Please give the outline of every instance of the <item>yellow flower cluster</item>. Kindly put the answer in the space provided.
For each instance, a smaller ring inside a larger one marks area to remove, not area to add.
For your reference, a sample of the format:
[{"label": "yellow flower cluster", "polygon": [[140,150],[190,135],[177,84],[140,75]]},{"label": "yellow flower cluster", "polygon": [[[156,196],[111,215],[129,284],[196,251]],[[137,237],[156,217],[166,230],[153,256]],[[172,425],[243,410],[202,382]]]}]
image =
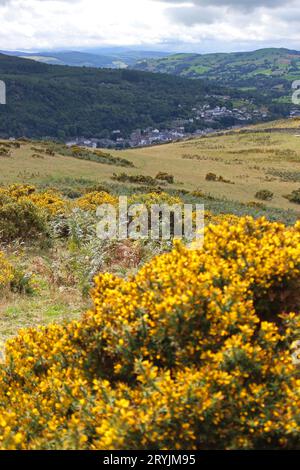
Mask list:
[{"label": "yellow flower cluster", "polygon": [[[31,202],[37,207],[46,211],[50,215],[64,214],[68,208],[74,207],[78,207],[83,210],[88,211],[95,211],[102,204],[107,204],[118,205],[118,197],[112,195],[104,191],[92,191],[77,199],[72,204],[64,199],[63,196],[56,191],[51,190],[43,191],[38,191],[36,187],[32,185],[13,184],[11,186],[0,188],[0,198],[6,202],[12,201]],[[134,194],[128,198],[128,205],[139,204],[144,204],[149,208],[155,204],[167,204],[171,206],[177,204],[183,204],[183,201],[178,197],[172,196],[166,193],[162,192],[160,193],[152,193]],[[205,218],[206,222],[211,222],[217,224],[225,220],[235,223],[240,219],[236,216],[228,214],[216,216],[209,212],[205,212]]]},{"label": "yellow flower cluster", "polygon": [[47,190],[49,191],[38,192],[34,186],[30,185],[21,185],[15,184],[5,188],[0,188],[0,195],[7,199],[15,201],[26,202],[30,202],[39,208],[44,210],[50,215],[56,215],[65,212],[67,203],[60,195],[53,191]]},{"label": "yellow flower cluster", "polygon": [[169,204],[167,205],[183,204],[182,200],[178,197],[172,196],[166,193],[162,192],[160,193],[153,193],[135,194],[129,198],[128,204],[130,205],[137,204],[145,204],[148,208],[155,204]]},{"label": "yellow flower cluster", "polygon": [[75,202],[75,206],[78,207],[83,210],[90,211],[96,211],[96,210],[100,205],[105,204],[109,204],[116,205],[119,199],[115,197],[104,191],[96,192],[98,191],[94,191],[88,193],[81,197]]},{"label": "yellow flower cluster", "polygon": [[108,274],[97,276],[93,293],[94,309],[86,313],[81,320],[61,326],[56,325],[25,330],[7,344],[5,362],[0,369],[0,449],[168,449],[300,449],[300,372],[293,363],[290,348],[300,334],[299,295],[300,273],[300,223],[291,228],[262,219],[256,222],[250,217],[240,219],[234,226],[227,221],[206,228],[204,249],[191,251],[177,243],[172,252],[155,258],[134,277],[127,281]]},{"label": "yellow flower cluster", "polygon": [[66,211],[67,205],[66,201],[58,194],[56,192],[48,191],[38,193],[38,191],[23,199],[29,199],[33,204],[49,213],[49,215],[53,216],[58,214],[62,214]]},{"label": "yellow flower cluster", "polygon": [[0,252],[0,289],[8,285],[9,283],[13,278],[13,270],[11,265],[7,260],[3,252],[1,250]]},{"label": "yellow flower cluster", "polygon": [[206,224],[212,224],[216,225],[220,224],[224,222],[227,222],[231,224],[236,224],[238,223],[240,219],[238,216],[231,214],[217,214],[219,215],[214,214],[209,211],[205,211],[204,215]]},{"label": "yellow flower cluster", "polygon": [[[86,211],[95,211],[100,205],[105,204],[110,204],[116,206],[119,200],[116,196],[110,194],[104,191],[93,191],[87,193],[75,201],[74,206]],[[153,204],[167,204],[171,205],[176,204],[182,204],[182,200],[180,198],[171,196],[166,193],[147,193],[143,194],[136,194],[128,197],[128,205],[139,204],[145,204],[148,208]]]}]

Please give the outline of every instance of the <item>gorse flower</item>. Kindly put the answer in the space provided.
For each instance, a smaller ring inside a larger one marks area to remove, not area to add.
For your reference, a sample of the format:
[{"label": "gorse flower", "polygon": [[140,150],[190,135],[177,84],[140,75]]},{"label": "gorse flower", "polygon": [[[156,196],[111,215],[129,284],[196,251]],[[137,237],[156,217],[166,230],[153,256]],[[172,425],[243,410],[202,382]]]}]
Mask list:
[{"label": "gorse flower", "polygon": [[0,251],[0,289],[7,286],[13,278],[13,269],[11,265],[7,260],[3,252]]},{"label": "gorse flower", "polygon": [[44,210],[51,216],[59,214],[65,212],[67,203],[59,194],[53,191],[47,190],[49,191],[38,192],[34,186],[30,185],[23,185],[15,184],[5,188],[0,188],[0,197],[4,198],[8,201],[21,202],[28,202],[32,203],[37,207]]},{"label": "gorse flower", "polygon": [[118,201],[119,200],[115,197],[104,191],[96,192],[98,191],[94,191],[88,193],[81,197],[75,202],[75,206],[78,207],[83,210],[90,211],[96,211],[96,210],[99,206],[103,204],[107,204],[116,205]]},{"label": "gorse flower", "polygon": [[300,384],[299,371],[292,361],[290,347],[300,334],[299,296],[300,250],[300,224],[288,229],[285,225],[247,218],[238,219],[233,226],[226,220],[206,228],[204,249],[189,250],[177,242],[172,252],[155,258],[135,276],[126,281],[110,274],[96,276],[93,293],[94,309],[86,313],[81,320],[65,324],[24,330],[15,338],[7,343],[5,360],[0,370],[0,446],[4,449],[265,449],[300,449]]},{"label": "gorse flower", "polygon": [[129,198],[129,202],[128,200],[129,205],[136,204],[144,204],[149,208],[153,205],[157,204],[159,205],[163,204],[167,204],[171,206],[177,204],[183,204],[182,200],[178,197],[172,196],[164,192],[158,192],[156,193],[152,192],[154,193],[135,194]]}]

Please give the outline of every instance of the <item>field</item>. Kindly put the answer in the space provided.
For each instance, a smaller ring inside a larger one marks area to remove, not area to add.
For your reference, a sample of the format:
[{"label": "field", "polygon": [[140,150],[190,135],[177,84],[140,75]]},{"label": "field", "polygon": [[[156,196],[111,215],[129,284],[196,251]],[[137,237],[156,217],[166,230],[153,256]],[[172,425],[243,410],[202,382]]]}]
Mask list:
[{"label": "field", "polygon": [[[289,120],[237,130],[218,135],[159,146],[121,151],[69,148],[59,143],[22,140],[0,142],[0,383],[0,449],[6,449],[249,449],[300,449],[299,359],[300,317],[299,281],[300,277],[300,156],[298,132],[300,120]],[[203,249],[188,249],[185,244],[168,240],[101,240],[96,236],[95,211],[102,202],[118,206],[118,195],[128,195],[130,203],[204,203],[206,225]]]},{"label": "field", "polygon": [[136,65],[137,69],[158,71],[166,73],[171,73],[197,78],[204,76],[210,78],[219,78],[221,76],[230,80],[230,71],[232,74],[231,80],[237,80],[235,73],[243,71],[240,81],[246,78],[248,79],[257,75],[271,75],[279,77],[288,75],[289,74],[297,76],[299,64],[299,52],[285,49],[275,49],[263,49],[250,52],[214,54],[206,54],[202,55],[196,54],[177,54],[157,59],[140,60]]},{"label": "field", "polygon": [[[174,188],[179,189],[183,188],[191,191],[198,190],[217,198],[225,198],[244,203],[255,200],[255,194],[262,189],[268,189],[274,193],[273,200],[265,202],[267,206],[285,209],[299,210],[295,204],[290,203],[284,196],[299,188],[300,176],[300,162],[299,139],[296,135],[297,128],[291,134],[259,132],[254,131],[246,134],[237,132],[216,137],[210,137],[167,145],[123,152],[124,156],[134,162],[138,169],[129,171],[133,174],[139,172],[154,176],[159,171],[171,172],[175,177],[175,183]],[[215,183],[206,180],[206,175],[211,172],[235,184],[220,182]]]},{"label": "field", "polygon": [[[169,191],[184,190],[192,192],[197,190],[215,198],[224,198],[237,202],[247,203],[255,200],[256,192],[263,190],[269,190],[274,194],[272,199],[263,202],[268,207],[299,212],[300,208],[284,197],[300,187],[300,152],[299,145],[300,121],[296,120],[278,121],[249,128],[247,133],[244,129],[219,135],[153,147],[109,152],[115,157],[121,157],[133,163],[134,167],[125,169],[127,175],[141,175],[154,177],[160,172],[166,172],[174,176],[174,183],[166,186]],[[11,158],[1,158],[1,172],[0,183],[4,184],[17,182],[41,185],[56,186],[65,179],[73,180],[81,178],[98,183],[112,184],[112,176],[123,172],[125,168],[83,160],[67,157],[57,153],[51,157],[43,155],[39,158],[33,158],[32,143],[23,143],[20,149],[11,149]],[[207,173],[213,173],[227,181],[206,181]],[[266,126],[273,131],[264,132]],[[39,146],[45,149],[48,145],[42,144]]]},{"label": "field", "polygon": [[290,103],[291,82],[298,79],[299,75],[299,52],[281,48],[271,48],[248,52],[213,54],[178,54],[158,59],[147,59],[139,61],[134,67],[139,70],[149,71],[163,73],[197,79],[201,78],[214,82],[221,82],[228,86],[233,86],[250,93],[264,89],[264,91],[269,98],[269,104],[273,101],[279,103]]}]

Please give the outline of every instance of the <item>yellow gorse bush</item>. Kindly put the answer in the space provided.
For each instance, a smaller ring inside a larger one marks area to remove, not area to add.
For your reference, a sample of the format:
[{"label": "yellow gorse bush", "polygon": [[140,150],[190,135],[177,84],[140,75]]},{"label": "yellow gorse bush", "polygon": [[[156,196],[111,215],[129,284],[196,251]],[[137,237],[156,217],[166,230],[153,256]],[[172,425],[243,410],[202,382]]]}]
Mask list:
[{"label": "yellow gorse bush", "polygon": [[8,285],[13,278],[13,270],[11,265],[7,259],[2,251],[0,251],[0,289]]},{"label": "yellow gorse bush", "polygon": [[183,203],[181,199],[180,198],[175,196],[171,196],[168,194],[164,192],[156,193],[153,192],[151,193],[135,194],[130,197],[128,201],[128,204],[145,204],[148,208],[155,204],[166,204],[170,205],[181,204]]},{"label": "yellow gorse bush", "polygon": [[58,214],[62,214],[66,211],[67,205],[66,201],[58,194],[55,192],[50,191],[46,191],[41,193],[34,193],[22,199],[27,199],[39,208],[44,210],[52,216],[54,216]]},{"label": "yellow gorse bush", "polygon": [[90,211],[95,211],[100,205],[105,204],[109,204],[116,205],[118,202],[118,198],[104,191],[94,191],[88,193],[81,197],[75,202],[75,206],[83,210]]},{"label": "yellow gorse bush", "polygon": [[3,188],[0,189],[0,193],[4,195],[10,196],[12,198],[17,200],[23,197],[29,196],[36,191],[36,190],[35,186],[31,185],[14,184],[7,187]]},{"label": "yellow gorse bush", "polygon": [[217,214],[219,215],[214,214],[209,211],[205,211],[204,216],[206,225],[207,224],[212,224],[217,225],[227,221],[231,224],[236,224],[240,221],[240,217],[237,216],[233,214]]},{"label": "yellow gorse bush", "polygon": [[299,295],[300,265],[300,224],[288,229],[283,225],[246,217],[232,225],[227,221],[206,228],[204,249],[192,251],[177,243],[172,252],[155,258],[134,277],[127,281],[108,274],[97,276],[93,293],[94,309],[86,313],[81,320],[61,326],[55,325],[23,331],[6,346],[6,359],[0,370],[0,446],[4,449],[201,449],[222,448],[227,449],[300,448],[300,384],[299,371],[292,361],[291,344],[300,337]]},{"label": "yellow gorse bush", "polygon": [[35,186],[29,185],[25,185],[15,184],[5,188],[0,188],[0,197],[2,196],[13,201],[22,202],[31,202],[40,209],[45,210],[48,214],[52,216],[64,213],[67,206],[67,202],[56,192],[50,190],[38,192]]}]

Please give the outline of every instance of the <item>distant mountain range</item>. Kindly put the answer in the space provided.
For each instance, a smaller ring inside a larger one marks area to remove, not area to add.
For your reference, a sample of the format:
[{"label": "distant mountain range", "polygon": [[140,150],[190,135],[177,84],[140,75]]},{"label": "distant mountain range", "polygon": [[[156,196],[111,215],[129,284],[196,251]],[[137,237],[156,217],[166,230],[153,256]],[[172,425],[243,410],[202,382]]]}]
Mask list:
[{"label": "distant mountain range", "polygon": [[117,48],[115,49],[109,48],[111,49],[99,49],[99,52],[79,51],[49,51],[33,52],[11,51],[0,51],[3,54],[29,59],[44,63],[55,65],[63,65],[83,67],[106,68],[126,68],[133,65],[139,60],[158,59],[168,56],[168,52],[144,51],[135,51]]}]

